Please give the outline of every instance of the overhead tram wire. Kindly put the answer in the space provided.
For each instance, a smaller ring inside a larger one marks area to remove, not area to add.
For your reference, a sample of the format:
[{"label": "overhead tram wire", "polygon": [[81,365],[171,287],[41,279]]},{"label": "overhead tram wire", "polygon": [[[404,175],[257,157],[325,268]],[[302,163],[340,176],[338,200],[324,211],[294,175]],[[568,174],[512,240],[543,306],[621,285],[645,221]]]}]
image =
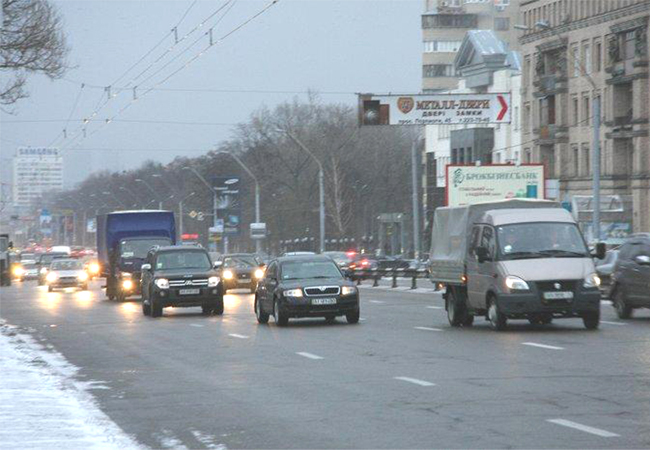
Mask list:
[{"label": "overhead tram wire", "polygon": [[[207,46],[184,64],[154,85],[141,94],[139,98],[133,99],[123,107],[115,114],[110,118],[106,119],[104,123],[100,127],[95,129],[88,137],[92,136],[101,130],[134,104],[138,100],[151,92],[154,88],[159,86],[181,71],[188,67],[208,50],[213,47],[222,42],[228,37],[238,31],[258,17],[266,12],[273,6],[279,2],[279,0],[273,0],[256,13],[222,36],[215,41],[210,42]],[[209,31],[202,36],[207,36]]]},{"label": "overhead tram wire", "polygon": [[76,109],[83,91],[86,86],[82,83],[74,101],[71,109],[63,129],[48,145],[48,147],[52,147],[59,139],[61,137],[65,138],[67,133],[66,129]]}]

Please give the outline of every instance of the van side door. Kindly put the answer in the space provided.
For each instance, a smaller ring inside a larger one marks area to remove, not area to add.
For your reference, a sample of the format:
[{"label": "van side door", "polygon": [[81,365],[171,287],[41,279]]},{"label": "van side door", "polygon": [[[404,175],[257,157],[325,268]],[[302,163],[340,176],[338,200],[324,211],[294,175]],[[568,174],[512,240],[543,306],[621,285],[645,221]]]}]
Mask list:
[{"label": "van side door", "polygon": [[486,225],[482,227],[481,233],[480,246],[487,249],[487,260],[478,264],[477,271],[475,275],[477,286],[477,295],[475,298],[476,302],[472,306],[476,309],[486,309],[487,292],[492,286],[495,278],[496,270],[495,264],[496,254],[495,231],[493,227]]},{"label": "van side door", "polygon": [[472,309],[478,308],[480,303],[480,299],[483,294],[480,291],[480,281],[478,276],[479,270],[479,265],[476,253],[476,248],[480,245],[482,228],[484,228],[480,225],[475,225],[472,230],[470,237],[470,240],[467,251],[466,262],[468,281],[467,279],[468,306]]}]

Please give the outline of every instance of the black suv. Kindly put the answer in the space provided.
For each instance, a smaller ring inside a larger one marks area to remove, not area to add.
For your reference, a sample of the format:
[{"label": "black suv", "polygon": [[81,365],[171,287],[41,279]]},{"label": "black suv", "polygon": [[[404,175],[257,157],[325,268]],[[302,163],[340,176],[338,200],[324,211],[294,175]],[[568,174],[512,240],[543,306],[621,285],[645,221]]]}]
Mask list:
[{"label": "black suv", "polygon": [[218,271],[224,287],[224,294],[230,289],[245,288],[255,292],[258,281],[264,277],[264,264],[260,258],[253,254],[242,254],[230,254],[224,255],[215,261],[215,267]]},{"label": "black suv", "polygon": [[650,308],[650,233],[634,235],[619,248],[618,259],[613,270],[611,285],[611,298],[619,318],[626,319],[630,318],[634,308]]},{"label": "black suv", "polygon": [[222,282],[212,265],[208,252],[199,247],[177,246],[153,247],[148,253],[145,262],[142,266],[141,282],[142,286],[142,306],[144,315],[155,317],[161,316],[164,307],[190,307],[201,306],[204,315],[217,314],[222,314],[224,310]]}]

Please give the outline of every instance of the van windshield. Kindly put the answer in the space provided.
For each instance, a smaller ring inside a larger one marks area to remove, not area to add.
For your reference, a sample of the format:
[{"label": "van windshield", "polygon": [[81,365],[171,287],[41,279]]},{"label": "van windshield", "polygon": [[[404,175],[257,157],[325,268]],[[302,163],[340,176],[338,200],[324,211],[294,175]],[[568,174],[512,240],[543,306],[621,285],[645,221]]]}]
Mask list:
[{"label": "van windshield", "polygon": [[157,245],[160,246],[166,246],[171,244],[170,240],[166,238],[152,238],[148,239],[126,240],[120,241],[120,256],[123,258],[137,258],[144,259],[151,248]]},{"label": "van windshield", "polygon": [[590,257],[588,250],[577,226],[570,223],[550,223],[525,223],[500,226],[496,227],[498,244],[499,258],[503,260],[560,257]]}]

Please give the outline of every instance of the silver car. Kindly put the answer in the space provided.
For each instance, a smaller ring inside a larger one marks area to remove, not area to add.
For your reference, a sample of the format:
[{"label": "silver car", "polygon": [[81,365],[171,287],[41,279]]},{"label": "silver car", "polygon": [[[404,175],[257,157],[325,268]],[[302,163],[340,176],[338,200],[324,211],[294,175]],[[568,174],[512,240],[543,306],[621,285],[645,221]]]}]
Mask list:
[{"label": "silver car", "polygon": [[52,262],[46,277],[46,282],[48,286],[48,291],[51,292],[57,288],[77,287],[83,290],[87,290],[89,277],[87,273],[84,269],[84,265],[82,261],[74,259],[57,259]]}]

